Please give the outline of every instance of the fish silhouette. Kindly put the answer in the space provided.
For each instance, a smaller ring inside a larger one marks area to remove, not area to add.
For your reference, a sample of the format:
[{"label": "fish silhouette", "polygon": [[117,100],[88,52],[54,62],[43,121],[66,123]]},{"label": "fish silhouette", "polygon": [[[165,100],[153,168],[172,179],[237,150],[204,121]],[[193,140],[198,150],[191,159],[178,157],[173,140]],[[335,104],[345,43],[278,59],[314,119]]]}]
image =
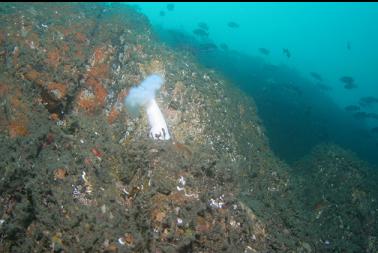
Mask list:
[{"label": "fish silhouette", "polygon": [[360,107],[355,105],[348,105],[350,106],[346,106],[344,109],[347,111],[353,112],[354,111],[359,111],[360,109]]},{"label": "fish silhouette", "polygon": [[172,4],[167,4],[167,10],[172,11],[174,10],[175,6],[175,5],[171,3]]},{"label": "fish silhouette", "polygon": [[229,49],[227,45],[228,44],[222,43],[221,42],[220,47],[221,49],[225,51],[227,51]]},{"label": "fish silhouette", "polygon": [[316,80],[322,82],[320,81],[324,81],[323,80],[320,74],[319,74],[315,72],[310,72],[310,75]]},{"label": "fish silhouette", "polygon": [[198,27],[206,31],[210,30],[209,29],[208,25],[204,22],[200,22],[199,24],[198,22]]},{"label": "fish silhouette", "polygon": [[266,55],[266,56],[270,54],[270,51],[268,49],[264,48],[259,48],[259,52],[264,55]]},{"label": "fish silhouette", "polygon": [[375,104],[378,103],[378,98],[371,96],[366,96],[368,97],[364,97],[360,98],[359,104],[364,107],[370,107]]},{"label": "fish silhouette", "polygon": [[209,35],[207,31],[206,31],[202,29],[198,28],[194,30],[193,29],[193,33],[198,36],[202,38],[207,37],[209,36],[207,35]]},{"label": "fish silhouette", "polygon": [[231,28],[239,28],[239,24],[235,23],[237,22],[232,22],[232,21],[228,23],[228,26]]},{"label": "fish silhouette", "polygon": [[356,85],[353,77],[348,76],[344,76],[340,78],[341,79],[339,80],[345,84],[344,87],[346,89],[352,89],[357,87],[357,85]]},{"label": "fish silhouette", "polygon": [[285,54],[289,59],[291,57],[291,53],[290,52],[287,48],[283,48],[283,54]]}]

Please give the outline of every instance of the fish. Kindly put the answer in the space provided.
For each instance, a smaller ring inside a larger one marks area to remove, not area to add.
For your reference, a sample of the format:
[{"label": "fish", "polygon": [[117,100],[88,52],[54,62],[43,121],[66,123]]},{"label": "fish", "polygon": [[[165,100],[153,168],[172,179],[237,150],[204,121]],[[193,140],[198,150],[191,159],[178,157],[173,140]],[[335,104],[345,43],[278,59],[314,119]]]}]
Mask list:
[{"label": "fish", "polygon": [[366,119],[368,116],[369,115],[365,112],[357,112],[352,115],[357,119]]},{"label": "fish", "polygon": [[230,21],[229,23],[228,21],[228,26],[231,28],[239,28],[239,24],[235,23],[237,22]]},{"label": "fish", "polygon": [[375,104],[376,103],[378,103],[378,98],[371,96],[366,96],[368,97],[364,97],[360,98],[359,104],[364,107],[370,106],[369,107]]},{"label": "fish", "polygon": [[165,12],[164,11],[160,11],[159,15],[161,16],[165,16]]},{"label": "fish", "polygon": [[200,44],[198,48],[199,51],[206,52],[213,51],[217,49],[217,46],[213,43],[203,43],[205,44]]},{"label": "fish", "polygon": [[283,54],[285,54],[289,59],[291,57],[291,53],[290,52],[287,48],[283,48]]},{"label": "fish", "polygon": [[227,44],[223,43],[221,43],[220,46],[221,49],[225,51],[228,51],[229,48],[228,48]]},{"label": "fish", "polygon": [[349,76],[344,76],[340,78],[340,81],[344,83],[353,83],[354,82],[354,78]]},{"label": "fish", "polygon": [[348,83],[344,85],[344,88],[347,89],[352,89],[357,88],[357,85],[353,83]]},{"label": "fish", "polygon": [[167,10],[172,11],[174,10],[175,6],[173,3],[169,3],[171,4],[167,4],[166,8],[167,6]]},{"label": "fish", "polygon": [[344,83],[344,88],[348,89],[352,89],[357,87],[357,85],[356,85],[353,77],[348,76],[344,76],[340,78],[340,81]]},{"label": "fish", "polygon": [[289,91],[291,91],[297,94],[298,95],[302,95],[302,93],[301,89],[297,86],[293,84],[289,84],[291,83],[283,85],[283,87],[284,87]]},{"label": "fish", "polygon": [[376,119],[378,120],[378,114],[376,113],[367,113],[367,118]]},{"label": "fish", "polygon": [[[306,106],[304,109],[304,113],[306,116],[310,116],[311,115],[313,110],[311,106]],[[298,94],[300,95],[303,93],[301,92]]]},{"label": "fish", "polygon": [[270,51],[268,49],[264,48],[259,48],[259,52],[264,55],[266,55],[266,56],[270,54]]},{"label": "fish", "polygon": [[209,29],[208,25],[204,22],[200,22],[199,24],[198,22],[198,27],[206,31],[210,30]]},{"label": "fish", "polygon": [[344,108],[345,110],[350,112],[359,111],[360,109],[360,107],[355,105],[350,105],[348,106],[347,106]]},{"label": "fish", "polygon": [[198,51],[193,45],[189,44],[184,44],[182,45],[181,45],[177,48],[180,48],[178,49],[184,51],[194,56],[197,55]]},{"label": "fish", "polygon": [[321,82],[322,80],[323,82],[323,79],[320,74],[319,74],[315,72],[310,72],[310,75],[316,80]]},{"label": "fish", "polygon": [[279,69],[277,65],[271,64],[264,64],[263,69],[266,70],[264,71],[275,72]]},{"label": "fish", "polygon": [[193,30],[193,33],[198,36],[202,38],[207,37],[208,37],[209,33],[208,35],[208,32],[202,29],[196,28],[198,29]]},{"label": "fish", "polygon": [[328,85],[320,83],[319,82],[318,87],[323,91],[329,91],[333,89]]},{"label": "fish", "polygon": [[350,51],[351,49],[351,45],[349,41],[347,41],[347,50]]},{"label": "fish", "polygon": [[[138,12],[141,12],[141,7],[137,4],[130,4],[129,6],[133,9]],[[112,3],[111,5],[113,5]]]},{"label": "fish", "polygon": [[374,134],[378,134],[378,127],[375,127],[371,129],[371,132]]}]

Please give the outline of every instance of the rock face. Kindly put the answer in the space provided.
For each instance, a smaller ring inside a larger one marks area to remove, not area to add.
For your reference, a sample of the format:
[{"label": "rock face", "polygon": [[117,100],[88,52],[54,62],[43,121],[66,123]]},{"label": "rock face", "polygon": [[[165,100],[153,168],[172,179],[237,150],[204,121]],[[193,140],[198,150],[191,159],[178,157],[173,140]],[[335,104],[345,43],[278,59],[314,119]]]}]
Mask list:
[{"label": "rock face", "polygon": [[[371,170],[366,163],[359,160],[351,153],[331,144],[326,144],[317,146],[309,155],[305,157],[294,166],[296,178],[294,178],[297,188],[298,200],[303,203],[303,213],[308,213],[308,222],[314,229],[308,231],[312,238],[319,238],[313,243],[320,252],[325,252],[331,250],[338,252],[375,252],[377,248],[378,223],[377,218],[378,202],[377,204],[378,190],[376,183],[378,179],[376,170]],[[359,234],[358,231],[364,231],[363,235]]]},{"label": "rock face", "polygon": [[[318,239],[304,236],[307,224],[303,214],[297,215],[302,205],[297,199],[290,168],[272,155],[253,101],[234,88],[218,74],[198,66],[190,55],[176,53],[155,41],[147,20],[134,9],[122,4],[20,4],[6,3],[1,5],[0,50],[0,175],[0,252],[7,252],[270,252],[308,252],[316,250],[310,242]],[[152,140],[146,135],[149,131],[145,113],[141,111],[140,117],[134,119],[122,104],[130,89],[152,73],[158,73],[166,79],[156,99],[170,129],[171,139],[167,141]],[[362,199],[363,193],[356,191],[354,199]],[[369,244],[375,244],[373,235]]]}]

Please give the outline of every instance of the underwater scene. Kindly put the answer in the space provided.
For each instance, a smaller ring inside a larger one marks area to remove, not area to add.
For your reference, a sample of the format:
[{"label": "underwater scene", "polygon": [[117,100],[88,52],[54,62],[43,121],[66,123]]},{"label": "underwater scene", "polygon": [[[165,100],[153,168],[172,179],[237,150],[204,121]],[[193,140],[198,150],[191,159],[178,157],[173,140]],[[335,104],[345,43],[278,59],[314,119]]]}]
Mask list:
[{"label": "underwater scene", "polygon": [[378,252],[378,3],[178,3],[166,2],[154,3],[135,2],[131,3],[0,3],[0,252],[141,252],[145,253],[226,252],[246,253],[295,252],[305,253],[326,252]]}]

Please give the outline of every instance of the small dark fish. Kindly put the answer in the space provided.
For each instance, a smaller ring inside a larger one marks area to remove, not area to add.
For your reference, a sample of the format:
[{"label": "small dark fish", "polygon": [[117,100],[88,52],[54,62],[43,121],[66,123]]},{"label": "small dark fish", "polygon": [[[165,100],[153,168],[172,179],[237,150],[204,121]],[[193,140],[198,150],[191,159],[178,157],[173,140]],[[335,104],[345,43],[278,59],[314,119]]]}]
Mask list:
[{"label": "small dark fish", "polygon": [[135,4],[130,4],[129,6],[133,9],[138,12],[141,12],[141,7],[139,5]]},{"label": "small dark fish", "polygon": [[349,41],[347,41],[347,50],[350,51],[351,49],[351,45]]},{"label": "small dark fish", "polygon": [[198,22],[198,27],[206,31],[210,30],[209,29],[208,25],[204,22],[200,22],[199,24]]},{"label": "small dark fish", "polygon": [[359,128],[355,130],[356,135],[358,135],[364,138],[371,138],[371,133],[364,128]]},{"label": "small dark fish", "polygon": [[355,105],[348,105],[350,106],[346,106],[345,109],[345,110],[350,112],[359,111],[360,109],[360,107]]},{"label": "small dark fish", "polygon": [[200,51],[205,52],[213,51],[217,49],[217,46],[215,44],[211,43],[203,43],[205,44],[200,44],[198,48]]},{"label": "small dark fish", "polygon": [[192,45],[190,44],[183,44],[178,47],[179,49],[187,52],[194,56],[196,55],[198,50]]},{"label": "small dark fish", "polygon": [[340,81],[344,83],[344,88],[348,89],[352,89],[357,87],[357,85],[353,82],[355,82],[353,77],[348,76],[344,76],[340,78]]},{"label": "small dark fish", "polygon": [[310,116],[312,114],[312,110],[313,110],[311,106],[307,106],[304,110],[304,114],[307,116]]},{"label": "small dark fish", "polygon": [[321,83],[318,83],[318,87],[323,91],[329,91],[333,89],[329,86]]},{"label": "small dark fish", "polygon": [[174,4],[170,3],[171,4],[167,4],[167,10],[172,11],[174,10],[175,6]]},{"label": "small dark fish", "polygon": [[357,112],[352,115],[357,119],[366,119],[368,116],[369,115],[365,112]]},{"label": "small dark fish", "polygon": [[354,81],[353,77],[348,76],[344,76],[340,78],[340,81],[346,83],[353,83]]},{"label": "small dark fish", "polygon": [[321,82],[322,81],[323,81],[322,77],[320,76],[321,75],[315,72],[310,72],[310,75],[316,80]]},{"label": "small dark fish", "polygon": [[285,54],[289,59],[291,57],[291,53],[290,52],[287,48],[283,48],[283,54]]},{"label": "small dark fish", "polygon": [[165,12],[164,11],[160,11],[159,15],[161,16],[165,16]]},{"label": "small dark fish", "polygon": [[208,37],[209,34],[205,30],[197,28],[198,29],[193,30],[193,33],[198,36],[202,38],[207,37]]},{"label": "small dark fish", "polygon": [[352,89],[357,88],[357,85],[353,83],[348,83],[344,85],[344,88],[347,89]]},{"label": "small dark fish", "polygon": [[237,22],[232,22],[232,21],[228,23],[228,26],[231,28],[239,28],[239,24],[235,23]]},{"label": "small dark fish", "polygon": [[264,64],[263,69],[266,71],[272,72],[276,72],[278,70],[278,66],[273,64]]},{"label": "small dark fish", "polygon": [[364,107],[370,106],[369,107],[376,103],[378,103],[378,98],[370,96],[366,97],[364,97],[360,98],[359,104]]},{"label": "small dark fish", "polygon": [[264,55],[266,55],[266,56],[270,54],[270,51],[268,49],[264,48],[259,48],[259,52]]},{"label": "small dark fish", "polygon": [[378,114],[376,113],[367,113],[367,117],[373,119],[377,119],[378,121]]},{"label": "small dark fish", "polygon": [[302,91],[301,90],[298,86],[291,84],[287,84],[286,87],[288,90],[293,92],[297,94],[298,95],[302,95]]},{"label": "small dark fish", "polygon": [[223,43],[221,43],[220,46],[221,49],[225,51],[228,51],[229,48],[228,48],[227,44]]},{"label": "small dark fish", "polygon": [[371,129],[371,132],[374,134],[378,134],[378,127],[375,127]]}]

